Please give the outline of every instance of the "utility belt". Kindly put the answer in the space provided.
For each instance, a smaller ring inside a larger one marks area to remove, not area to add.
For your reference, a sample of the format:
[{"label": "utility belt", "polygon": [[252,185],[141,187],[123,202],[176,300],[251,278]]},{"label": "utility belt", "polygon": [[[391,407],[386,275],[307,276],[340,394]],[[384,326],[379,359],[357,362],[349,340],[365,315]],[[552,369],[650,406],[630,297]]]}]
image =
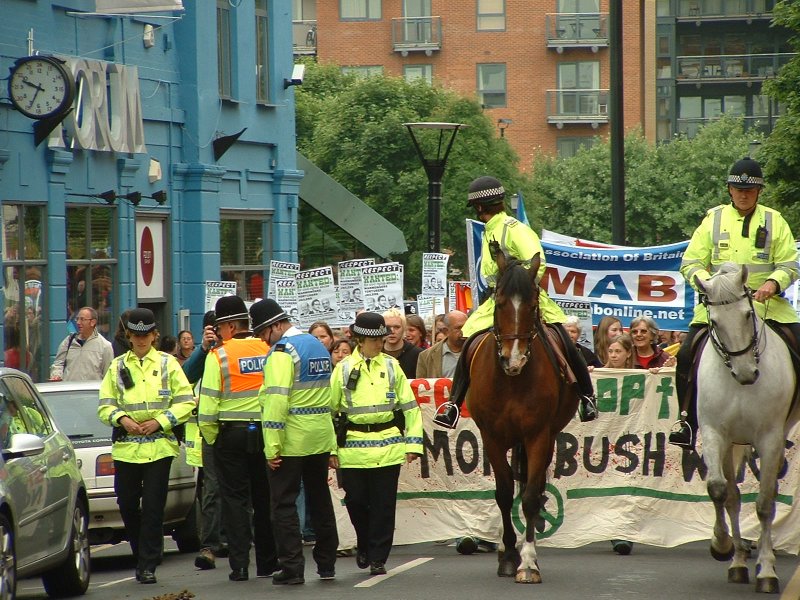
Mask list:
[{"label": "utility belt", "polygon": [[246,446],[245,451],[248,454],[255,454],[263,452],[263,438],[261,422],[251,421],[219,421],[220,431],[245,430],[245,442]]},{"label": "utility belt", "polygon": [[405,428],[405,417],[402,410],[398,409],[393,411],[393,419],[389,421],[379,423],[359,424],[354,423],[348,420],[346,413],[340,413],[334,417],[334,426],[338,447],[344,447],[346,442],[347,431],[357,431],[367,433],[378,432],[386,430],[393,427],[397,427],[403,436]]},{"label": "utility belt", "polygon": [[220,428],[229,429],[246,428],[250,425],[251,421],[218,421]]},{"label": "utility belt", "polygon": [[380,432],[395,426],[396,424],[394,418],[393,420],[380,423],[358,424],[348,421],[347,424],[347,430],[363,432],[367,433],[372,432]]}]

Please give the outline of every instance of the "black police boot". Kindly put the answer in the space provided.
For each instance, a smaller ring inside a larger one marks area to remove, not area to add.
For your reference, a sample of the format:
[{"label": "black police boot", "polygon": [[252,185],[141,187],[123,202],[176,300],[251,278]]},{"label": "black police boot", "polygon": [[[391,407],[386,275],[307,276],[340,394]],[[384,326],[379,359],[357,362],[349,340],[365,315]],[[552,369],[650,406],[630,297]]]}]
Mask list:
[{"label": "black police boot", "polygon": [[595,420],[598,415],[596,405],[596,400],[594,395],[580,395],[580,402],[578,411],[580,422],[589,422]]},{"label": "black police boot", "polygon": [[682,447],[694,448],[695,444],[695,441],[692,428],[684,419],[678,422],[679,426],[677,430],[670,432],[668,440],[670,444]]},{"label": "black police boot", "polygon": [[442,427],[455,430],[460,414],[459,406],[451,402],[444,402],[439,408],[433,419],[434,423]]}]

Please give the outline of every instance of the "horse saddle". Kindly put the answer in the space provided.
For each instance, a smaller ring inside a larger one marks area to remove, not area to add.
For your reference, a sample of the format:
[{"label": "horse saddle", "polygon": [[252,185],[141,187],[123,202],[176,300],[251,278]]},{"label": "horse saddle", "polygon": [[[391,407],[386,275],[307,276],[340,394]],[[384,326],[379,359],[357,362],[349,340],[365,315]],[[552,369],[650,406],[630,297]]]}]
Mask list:
[{"label": "horse saddle", "polygon": [[546,333],[548,344],[552,352],[552,357],[562,377],[566,383],[571,385],[576,383],[577,379],[572,367],[569,363],[566,356],[566,343],[571,343],[571,340],[565,340],[562,335],[560,329],[550,324],[546,324],[544,329]]}]

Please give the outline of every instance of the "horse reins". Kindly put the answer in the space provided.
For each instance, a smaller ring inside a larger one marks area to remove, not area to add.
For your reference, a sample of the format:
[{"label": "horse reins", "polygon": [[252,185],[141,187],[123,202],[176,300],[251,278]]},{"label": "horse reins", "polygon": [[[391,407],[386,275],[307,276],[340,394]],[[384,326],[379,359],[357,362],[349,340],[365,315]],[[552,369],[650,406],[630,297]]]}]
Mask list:
[{"label": "horse reins", "polygon": [[[524,355],[526,361],[530,356],[532,347],[532,343],[535,338],[539,336],[539,327],[527,333],[503,334],[498,333],[498,327],[496,310],[493,317],[493,323],[492,332],[494,336],[496,344],[498,356],[502,355],[502,342],[505,340],[526,340],[526,347]],[[534,316],[534,323],[538,323],[540,319],[540,313],[538,304],[533,308]]]},{"label": "horse reins", "polygon": [[[744,295],[730,300],[715,302],[710,301],[707,296],[703,295],[701,301],[706,308],[709,314],[708,325],[709,333],[709,337],[715,349],[722,359],[727,368],[732,369],[731,357],[740,356],[752,350],[756,363],[759,363],[761,353],[759,349],[759,335],[757,327],[756,312],[753,303],[753,294],[751,290],[744,288]],[[732,304],[740,301],[745,298],[748,300],[753,324],[753,334],[749,344],[745,348],[735,351],[728,350],[720,339],[713,321],[710,317],[710,307]]]}]

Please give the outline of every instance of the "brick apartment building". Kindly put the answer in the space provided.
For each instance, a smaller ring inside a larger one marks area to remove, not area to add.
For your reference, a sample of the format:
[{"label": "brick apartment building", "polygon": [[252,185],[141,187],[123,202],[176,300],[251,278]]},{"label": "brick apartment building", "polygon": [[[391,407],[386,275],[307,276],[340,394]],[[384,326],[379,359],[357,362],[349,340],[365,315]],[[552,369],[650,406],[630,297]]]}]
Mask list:
[{"label": "brick apartment building", "polygon": [[[345,70],[425,79],[461,93],[475,95],[521,157],[521,166],[526,169],[537,152],[571,156],[579,146],[608,135],[609,59],[608,0],[293,0],[294,54],[315,56],[320,61],[337,63]],[[638,126],[650,141],[666,141],[679,132],[693,134],[699,126],[726,112],[745,116],[747,125],[769,131],[780,110],[761,95],[761,84],[792,56],[785,43],[789,33],[770,27],[773,0],[626,0],[622,5],[625,131]]]}]

